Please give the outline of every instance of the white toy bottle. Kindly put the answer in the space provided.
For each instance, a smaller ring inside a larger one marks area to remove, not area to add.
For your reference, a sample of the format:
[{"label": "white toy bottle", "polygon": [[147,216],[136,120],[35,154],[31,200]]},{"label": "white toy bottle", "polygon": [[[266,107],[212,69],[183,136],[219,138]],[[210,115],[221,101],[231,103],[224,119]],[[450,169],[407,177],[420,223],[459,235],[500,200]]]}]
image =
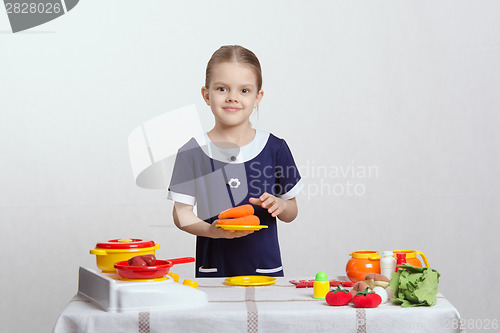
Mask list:
[{"label": "white toy bottle", "polygon": [[384,251],[380,262],[381,274],[385,276],[390,280],[392,276],[391,273],[395,271],[396,265],[396,260],[393,256],[393,252],[391,251]]}]

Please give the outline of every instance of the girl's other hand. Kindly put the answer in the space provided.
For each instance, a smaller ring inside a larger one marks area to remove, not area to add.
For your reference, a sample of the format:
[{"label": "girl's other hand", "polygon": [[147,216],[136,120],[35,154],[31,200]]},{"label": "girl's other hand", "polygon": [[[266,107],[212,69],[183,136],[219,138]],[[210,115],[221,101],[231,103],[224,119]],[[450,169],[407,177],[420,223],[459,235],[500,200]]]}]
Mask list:
[{"label": "girl's other hand", "polygon": [[282,212],[286,210],[287,205],[285,201],[269,193],[266,192],[258,198],[250,198],[249,201],[252,204],[260,206],[267,209],[270,214],[275,217],[282,213]]},{"label": "girl's other hand", "polygon": [[210,233],[212,236],[212,238],[223,238],[230,239],[243,237],[248,235],[254,232],[255,231],[249,230],[225,230],[221,228],[217,227],[217,220],[210,225]]}]

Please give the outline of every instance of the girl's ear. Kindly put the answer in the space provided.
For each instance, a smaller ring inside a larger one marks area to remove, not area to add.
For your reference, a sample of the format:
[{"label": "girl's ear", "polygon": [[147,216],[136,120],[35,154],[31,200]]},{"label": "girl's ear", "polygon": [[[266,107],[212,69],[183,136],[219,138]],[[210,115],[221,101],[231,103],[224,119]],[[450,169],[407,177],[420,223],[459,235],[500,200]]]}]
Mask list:
[{"label": "girl's ear", "polygon": [[208,106],[210,106],[210,102],[209,97],[208,88],[204,86],[201,89],[202,96]]},{"label": "girl's ear", "polygon": [[259,104],[263,97],[264,92],[262,91],[264,90],[260,90],[257,94],[256,99],[254,106],[254,109],[258,107]]}]

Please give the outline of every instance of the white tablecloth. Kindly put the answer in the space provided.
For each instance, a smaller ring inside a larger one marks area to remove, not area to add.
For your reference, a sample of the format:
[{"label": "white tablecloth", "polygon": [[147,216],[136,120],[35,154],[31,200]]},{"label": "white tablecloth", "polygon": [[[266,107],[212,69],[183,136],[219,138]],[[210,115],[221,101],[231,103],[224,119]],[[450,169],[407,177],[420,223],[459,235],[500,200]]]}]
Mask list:
[{"label": "white tablecloth", "polygon": [[79,332],[104,333],[116,332],[125,333],[190,332],[335,332],[460,332],[455,328],[460,317],[456,308],[439,293],[437,305],[430,307],[401,308],[388,302],[372,309],[359,309],[351,305],[339,307],[328,306],[324,300],[312,299],[313,288],[297,288],[288,282],[292,278],[279,278],[276,284],[270,286],[248,287],[226,286],[223,279],[197,279],[200,289],[207,293],[209,302],[207,306],[188,310],[131,312],[125,313],[112,313],[103,311],[76,294],[60,315],[54,328],[54,333]]}]

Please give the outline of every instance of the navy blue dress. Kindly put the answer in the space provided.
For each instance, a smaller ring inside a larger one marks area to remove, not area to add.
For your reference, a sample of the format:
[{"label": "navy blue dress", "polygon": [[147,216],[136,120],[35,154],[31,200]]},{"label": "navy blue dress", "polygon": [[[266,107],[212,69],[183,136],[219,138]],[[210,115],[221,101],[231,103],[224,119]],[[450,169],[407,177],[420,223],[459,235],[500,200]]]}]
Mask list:
[{"label": "navy blue dress", "polygon": [[[229,208],[249,203],[249,197],[258,197],[266,191],[284,200],[294,198],[303,188],[300,175],[291,153],[285,141],[271,134],[257,130],[255,137],[248,145],[241,147],[212,143],[207,135],[191,139],[178,151],[169,188],[168,198],[174,201],[196,206],[196,213],[199,218],[209,223],[214,222],[220,212]],[[214,239],[198,236],[196,243],[196,277],[224,277],[244,275],[284,276],[281,259],[276,219],[265,209],[259,206],[254,206],[255,212],[262,224],[269,227],[244,237],[233,239]]]}]

